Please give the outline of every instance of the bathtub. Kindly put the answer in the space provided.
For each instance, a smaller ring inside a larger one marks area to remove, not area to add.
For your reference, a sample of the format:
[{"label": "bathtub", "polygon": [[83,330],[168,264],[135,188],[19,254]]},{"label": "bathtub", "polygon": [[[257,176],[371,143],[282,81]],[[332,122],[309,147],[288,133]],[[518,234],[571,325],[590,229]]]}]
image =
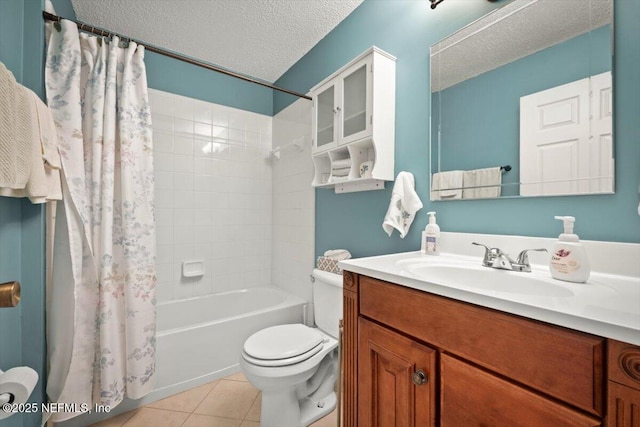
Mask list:
[{"label": "bathtub", "polygon": [[280,324],[304,322],[306,301],[275,288],[250,288],[243,290],[226,292],[183,300],[165,302],[157,305],[157,322],[156,387],[150,398],[161,398],[225,376],[239,371],[239,359],[244,341],[253,333],[266,327]]},{"label": "bathtub", "polygon": [[244,341],[253,333],[268,326],[290,323],[304,323],[307,301],[275,288],[251,288],[243,290],[226,292],[183,300],[171,301],[158,304],[157,309],[156,360],[156,385],[154,390],[139,400],[126,399],[108,413],[87,413],[62,423],[60,427],[82,427],[93,424],[175,394],[239,371],[239,359]]}]

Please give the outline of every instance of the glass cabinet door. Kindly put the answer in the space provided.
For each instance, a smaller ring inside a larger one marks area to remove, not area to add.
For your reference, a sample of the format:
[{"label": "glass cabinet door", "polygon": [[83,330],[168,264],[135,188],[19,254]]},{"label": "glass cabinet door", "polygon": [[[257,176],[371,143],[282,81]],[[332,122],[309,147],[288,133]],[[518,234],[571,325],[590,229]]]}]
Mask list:
[{"label": "glass cabinet door", "polygon": [[316,124],[315,147],[318,149],[327,148],[336,141],[335,104],[336,93],[335,85],[332,84],[318,94],[317,98],[315,115],[316,113]]},{"label": "glass cabinet door", "polygon": [[363,136],[359,134],[368,130],[368,119],[367,108],[368,104],[367,95],[367,74],[368,62],[364,61],[355,65],[352,72],[347,71],[346,75],[343,80],[343,110],[341,116],[341,127],[342,131],[341,135],[342,143],[350,142]]}]

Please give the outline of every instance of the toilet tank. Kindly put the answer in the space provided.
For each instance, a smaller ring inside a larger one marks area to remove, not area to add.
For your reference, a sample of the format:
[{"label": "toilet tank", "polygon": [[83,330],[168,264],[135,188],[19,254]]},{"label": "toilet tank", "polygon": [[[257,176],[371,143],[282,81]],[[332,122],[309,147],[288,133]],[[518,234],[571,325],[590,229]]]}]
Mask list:
[{"label": "toilet tank", "polygon": [[338,338],[339,332],[339,320],[343,314],[343,297],[342,290],[343,288],[342,275],[335,274],[320,270],[314,268],[313,273],[314,280],[313,285],[313,302],[315,321],[318,328],[335,338]]}]

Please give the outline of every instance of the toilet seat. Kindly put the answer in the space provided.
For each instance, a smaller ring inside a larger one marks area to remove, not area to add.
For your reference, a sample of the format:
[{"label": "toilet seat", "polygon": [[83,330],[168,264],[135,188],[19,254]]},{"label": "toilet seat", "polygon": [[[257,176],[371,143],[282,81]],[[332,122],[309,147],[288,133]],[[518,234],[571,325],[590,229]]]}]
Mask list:
[{"label": "toilet seat", "polygon": [[315,329],[302,324],[291,324],[287,325],[280,325],[264,329],[254,334],[246,340],[243,349],[243,358],[250,363],[260,366],[276,367],[289,365],[301,362],[308,359],[322,350],[324,341],[324,336]]}]

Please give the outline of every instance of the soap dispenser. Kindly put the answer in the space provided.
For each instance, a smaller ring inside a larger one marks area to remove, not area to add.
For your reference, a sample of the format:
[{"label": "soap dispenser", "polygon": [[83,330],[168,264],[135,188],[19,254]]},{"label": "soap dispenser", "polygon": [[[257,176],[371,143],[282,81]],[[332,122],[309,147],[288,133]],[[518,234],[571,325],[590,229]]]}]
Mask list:
[{"label": "soap dispenser", "polygon": [[433,212],[428,212],[429,218],[429,222],[425,229],[422,233],[421,253],[425,254],[434,255],[439,255],[440,249],[440,228],[436,223],[435,212],[431,211]]},{"label": "soap dispenser", "polygon": [[590,267],[586,252],[577,235],[573,233],[575,218],[571,216],[555,216],[555,219],[560,220],[564,222],[564,233],[560,235],[558,240],[553,249],[550,264],[550,271],[553,278],[565,281],[583,283],[587,281],[590,275]]}]

